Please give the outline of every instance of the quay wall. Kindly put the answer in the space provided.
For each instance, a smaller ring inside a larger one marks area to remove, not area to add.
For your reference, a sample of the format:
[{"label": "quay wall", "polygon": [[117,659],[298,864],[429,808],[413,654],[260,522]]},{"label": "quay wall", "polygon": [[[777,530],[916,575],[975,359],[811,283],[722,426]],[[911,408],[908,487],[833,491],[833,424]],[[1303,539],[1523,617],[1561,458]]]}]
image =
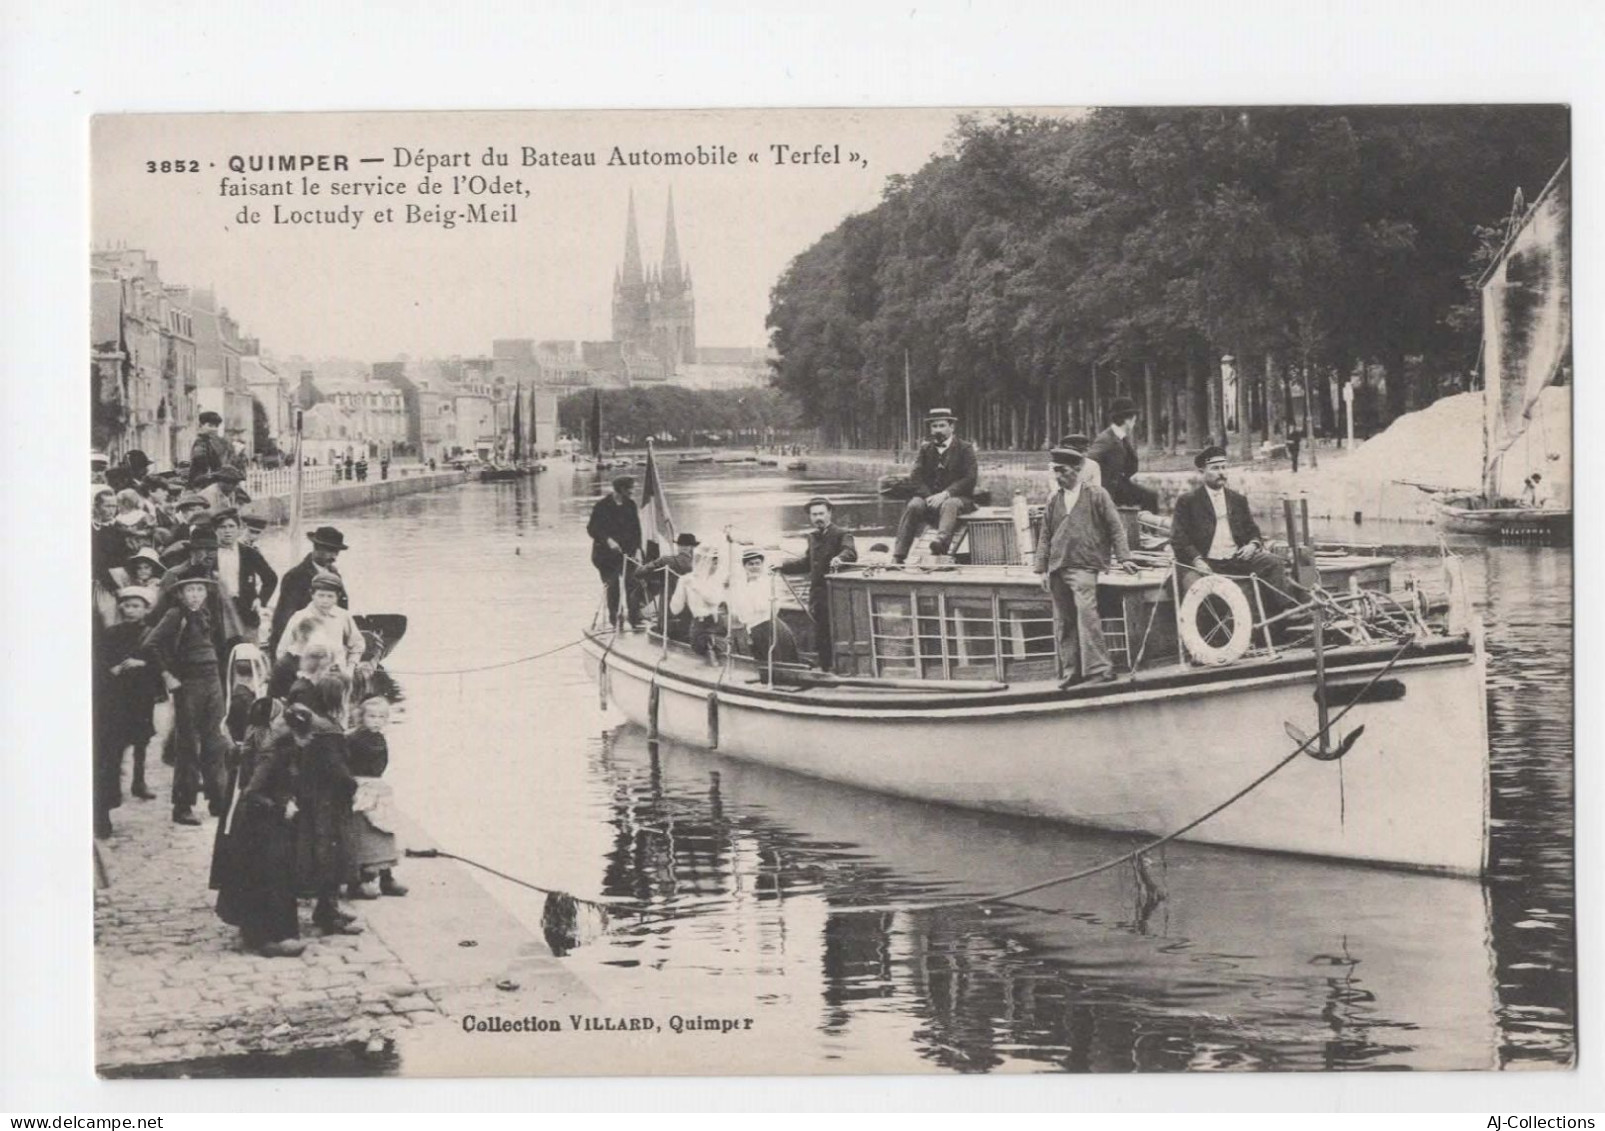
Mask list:
[{"label": "quay wall", "polygon": [[[408,475],[384,480],[369,480],[365,482],[344,482],[338,485],[306,491],[303,497],[303,517],[352,509],[410,494],[433,490],[471,481],[472,473],[449,470]],[[291,498],[287,495],[253,499],[251,507],[273,523],[284,523],[289,521]]]},{"label": "quay wall", "polygon": [[[1320,457],[1330,465],[1311,470],[1307,465],[1296,474],[1287,466],[1230,468],[1230,486],[1246,495],[1257,517],[1274,522],[1279,530],[1282,518],[1281,499],[1307,497],[1312,519],[1415,524],[1435,522],[1437,516],[1429,495],[1412,486],[1391,482],[1361,481],[1344,476],[1344,461]],[[980,454],[980,482],[992,492],[994,505],[1006,505],[1013,493],[1024,493],[1029,500],[1042,501],[1053,489],[1046,469],[989,465],[985,453]],[[854,453],[811,451],[807,458],[809,472],[838,477],[875,479],[883,475],[909,472],[910,460]],[[1170,511],[1176,499],[1199,481],[1194,471],[1138,472],[1135,481],[1158,492],[1162,509]]]}]

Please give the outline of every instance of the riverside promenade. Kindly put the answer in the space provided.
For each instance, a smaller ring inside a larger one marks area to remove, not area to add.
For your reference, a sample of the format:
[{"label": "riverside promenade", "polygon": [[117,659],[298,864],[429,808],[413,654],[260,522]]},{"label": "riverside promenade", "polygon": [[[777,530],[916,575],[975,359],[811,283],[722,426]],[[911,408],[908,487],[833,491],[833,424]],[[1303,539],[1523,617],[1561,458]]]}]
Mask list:
[{"label": "riverside promenade", "polygon": [[[451,469],[431,471],[420,465],[392,467],[389,479],[379,479],[373,474],[365,481],[336,479],[330,467],[307,467],[303,487],[303,516],[310,516],[352,509],[415,493],[434,490],[472,481],[471,473]],[[289,522],[293,469],[278,469],[268,472],[252,471],[244,487],[253,498],[250,507],[273,523]]]},{"label": "riverside promenade", "polygon": [[[367,929],[362,935],[319,937],[302,906],[304,953],[296,958],[265,958],[240,949],[234,929],[216,919],[207,882],[216,820],[194,827],[172,824],[167,799],[171,775],[153,746],[149,769],[156,800],[127,799],[113,814],[114,836],[98,844],[110,883],[95,894],[96,1070],[106,1076],[164,1076],[206,1073],[210,1061],[227,1074],[291,1074],[274,1066],[292,1053],[299,1057],[293,1074],[306,1074],[306,1056],[343,1057],[341,1072],[384,1071],[399,1042],[428,1039],[426,1029],[452,1030],[466,1014],[527,1014],[555,1008],[591,1009],[597,996],[562,966],[542,940],[502,908],[463,865],[444,859],[406,859],[397,871],[411,889],[407,897],[351,902]],[[403,825],[401,841],[410,848],[428,847],[427,836]],[[228,1069],[229,1058],[252,1057],[258,1072]]]}]

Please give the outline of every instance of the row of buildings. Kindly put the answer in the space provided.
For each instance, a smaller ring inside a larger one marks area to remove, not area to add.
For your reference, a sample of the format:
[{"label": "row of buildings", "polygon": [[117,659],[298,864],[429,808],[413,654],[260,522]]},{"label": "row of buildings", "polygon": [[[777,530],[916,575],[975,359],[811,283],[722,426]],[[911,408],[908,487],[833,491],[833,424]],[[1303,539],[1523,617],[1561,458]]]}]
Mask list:
[{"label": "row of buildings", "polygon": [[768,384],[769,352],[762,347],[710,347],[697,345],[696,304],[690,266],[681,256],[671,193],[667,204],[661,260],[649,266],[642,254],[633,194],[629,201],[622,261],[613,274],[611,339],[604,341],[499,339],[484,356],[364,363],[275,359],[247,334],[212,290],[163,282],[157,262],[140,249],[112,248],[91,253],[93,444],[114,459],[137,447],[163,468],[187,457],[200,413],[211,409],[224,418],[223,432],[247,461],[289,450],[299,410],[307,455],[320,460],[362,455],[444,460],[468,452],[487,456],[510,451],[516,421],[522,453],[557,450],[557,401],[566,394],[587,390],[676,384],[699,389],[728,389]]}]

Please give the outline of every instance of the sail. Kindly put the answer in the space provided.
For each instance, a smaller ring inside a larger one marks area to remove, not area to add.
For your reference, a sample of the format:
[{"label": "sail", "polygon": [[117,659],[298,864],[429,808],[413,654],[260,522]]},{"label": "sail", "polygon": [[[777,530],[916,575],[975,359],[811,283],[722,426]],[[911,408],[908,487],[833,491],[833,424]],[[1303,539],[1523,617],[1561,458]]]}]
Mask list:
[{"label": "sail", "polygon": [[522,399],[522,391],[520,387],[515,387],[512,421],[512,459],[516,462],[522,458],[523,450],[522,415],[521,411]]},{"label": "sail", "polygon": [[1485,428],[1487,444],[1484,472],[1485,490],[1490,498],[1497,495],[1499,458],[1526,432],[1539,398],[1571,350],[1571,182],[1568,162],[1561,166],[1508,239],[1500,257],[1482,280],[1483,347]]}]

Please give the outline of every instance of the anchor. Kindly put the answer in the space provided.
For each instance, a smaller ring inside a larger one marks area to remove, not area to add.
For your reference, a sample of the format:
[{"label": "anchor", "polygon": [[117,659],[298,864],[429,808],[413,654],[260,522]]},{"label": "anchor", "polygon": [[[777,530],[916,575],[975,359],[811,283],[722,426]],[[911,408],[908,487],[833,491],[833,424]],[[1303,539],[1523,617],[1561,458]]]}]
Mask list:
[{"label": "anchor", "polygon": [[[1314,651],[1318,721],[1318,742],[1316,748],[1308,749],[1311,737],[1290,721],[1284,723],[1284,731],[1303,747],[1308,755],[1318,761],[1335,761],[1348,753],[1365,729],[1363,724],[1341,738],[1335,748],[1331,744],[1328,689],[1324,650],[1324,610],[1320,601],[1313,601],[1310,608],[1312,621],[1312,645]],[[1300,498],[1299,524],[1295,526],[1292,500],[1284,498],[1284,515],[1296,570],[1302,582],[1314,590],[1319,588],[1319,576],[1309,532],[1308,500]]]}]

